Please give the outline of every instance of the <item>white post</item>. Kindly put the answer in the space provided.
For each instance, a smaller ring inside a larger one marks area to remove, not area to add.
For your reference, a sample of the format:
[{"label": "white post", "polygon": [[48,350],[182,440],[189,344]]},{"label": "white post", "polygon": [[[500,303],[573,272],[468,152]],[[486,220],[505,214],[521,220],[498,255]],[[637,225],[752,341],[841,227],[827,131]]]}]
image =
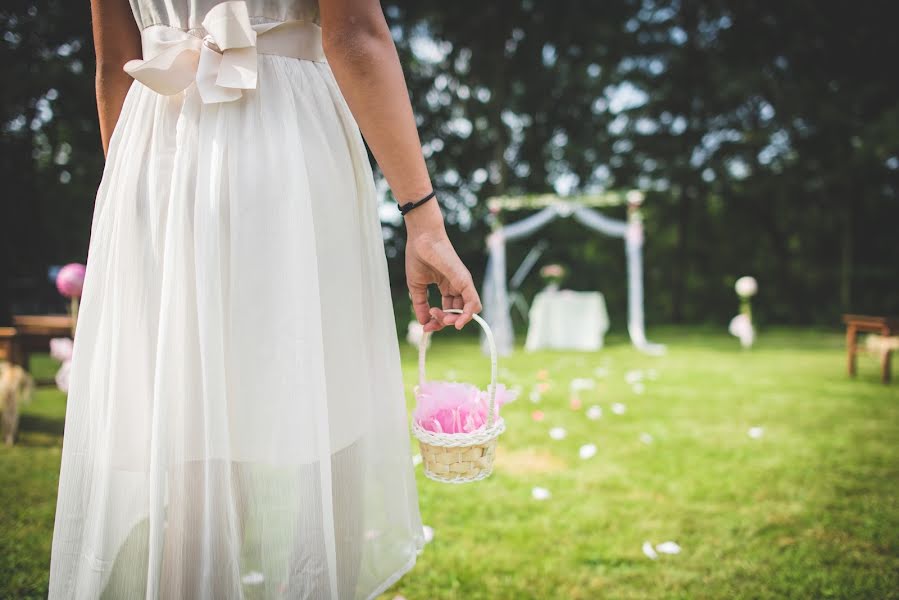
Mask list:
[{"label": "white post", "polygon": [[645,331],[644,294],[642,266],[642,250],[644,239],[642,219],[639,208],[643,200],[643,193],[636,191],[628,193],[628,222],[625,238],[628,278],[628,330],[633,345],[640,350],[650,354],[661,354],[665,352],[664,345],[652,343],[647,340]]},{"label": "white post", "polygon": [[[487,239],[488,259],[485,276],[483,306],[484,317],[492,329],[498,353],[503,357],[513,352],[514,334],[512,327],[506,280],[505,238],[500,228],[489,235]],[[487,352],[486,341],[482,334],[482,349]]]}]

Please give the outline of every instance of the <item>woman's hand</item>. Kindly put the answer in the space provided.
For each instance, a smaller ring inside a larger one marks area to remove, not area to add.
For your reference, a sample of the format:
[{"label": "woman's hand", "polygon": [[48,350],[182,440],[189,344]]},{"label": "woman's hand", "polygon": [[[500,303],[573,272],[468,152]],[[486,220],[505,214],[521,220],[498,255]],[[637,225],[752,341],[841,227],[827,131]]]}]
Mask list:
[{"label": "woman's hand", "polygon": [[[408,234],[405,255],[406,280],[416,317],[426,331],[436,331],[448,325],[454,325],[459,330],[472,319],[472,314],[480,312],[482,306],[470,273],[461,261],[447,236],[442,222],[426,224],[437,204],[432,201],[408,213],[406,220]],[[428,285],[436,283],[442,295],[442,308],[430,307],[428,301]],[[462,314],[443,312],[450,308],[463,310]]]}]

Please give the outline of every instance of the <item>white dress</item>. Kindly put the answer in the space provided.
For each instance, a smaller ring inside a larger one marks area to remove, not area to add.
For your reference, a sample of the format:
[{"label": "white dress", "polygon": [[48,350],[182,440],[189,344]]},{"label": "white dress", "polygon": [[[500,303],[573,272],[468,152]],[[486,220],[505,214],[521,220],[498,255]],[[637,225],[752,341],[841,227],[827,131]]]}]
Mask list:
[{"label": "white dress", "polygon": [[[50,599],[131,598],[215,599],[250,598],[356,599],[376,597],[411,569],[424,545],[386,263],[371,168],[359,131],[322,54],[316,0],[255,0],[221,3],[211,0],[130,0],[144,40],[144,60],[128,67],[140,81],[132,84],[113,135],[94,211],[85,282],[72,362],[50,576]],[[249,31],[255,47],[232,41]]]}]

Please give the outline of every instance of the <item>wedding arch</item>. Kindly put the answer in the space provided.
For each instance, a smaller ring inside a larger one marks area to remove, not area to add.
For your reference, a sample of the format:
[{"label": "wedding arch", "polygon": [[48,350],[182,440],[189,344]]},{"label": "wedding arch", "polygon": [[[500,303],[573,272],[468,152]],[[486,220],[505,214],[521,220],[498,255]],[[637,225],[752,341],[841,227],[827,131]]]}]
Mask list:
[{"label": "wedding arch", "polygon": [[[507,285],[506,256],[506,243],[530,236],[559,217],[566,218],[572,216],[583,225],[606,235],[624,239],[627,265],[628,313],[628,332],[633,345],[641,351],[651,354],[664,354],[665,346],[647,341],[645,332],[642,263],[643,229],[640,208],[644,198],[642,192],[634,190],[626,193],[613,192],[588,196],[562,197],[554,195],[521,196],[517,197],[505,196],[488,198],[488,207],[494,218],[494,228],[487,238],[488,258],[482,296],[484,317],[492,329],[498,351],[505,356],[512,351],[514,339]],[[522,209],[541,209],[535,214],[513,223],[501,225],[498,218],[499,212]],[[628,208],[628,217],[626,221],[609,218],[593,208],[625,204]]]}]

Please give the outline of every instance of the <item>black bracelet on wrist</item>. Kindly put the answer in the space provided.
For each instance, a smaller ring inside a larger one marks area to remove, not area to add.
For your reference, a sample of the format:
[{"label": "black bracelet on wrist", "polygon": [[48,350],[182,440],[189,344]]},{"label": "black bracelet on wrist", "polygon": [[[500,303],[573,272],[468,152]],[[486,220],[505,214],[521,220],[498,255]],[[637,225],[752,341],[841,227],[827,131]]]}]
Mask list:
[{"label": "black bracelet on wrist", "polygon": [[435,191],[431,191],[428,195],[421,199],[417,201],[411,202],[401,205],[398,202],[397,206],[402,215],[404,216],[413,209],[418,207],[435,197],[436,193]]}]

